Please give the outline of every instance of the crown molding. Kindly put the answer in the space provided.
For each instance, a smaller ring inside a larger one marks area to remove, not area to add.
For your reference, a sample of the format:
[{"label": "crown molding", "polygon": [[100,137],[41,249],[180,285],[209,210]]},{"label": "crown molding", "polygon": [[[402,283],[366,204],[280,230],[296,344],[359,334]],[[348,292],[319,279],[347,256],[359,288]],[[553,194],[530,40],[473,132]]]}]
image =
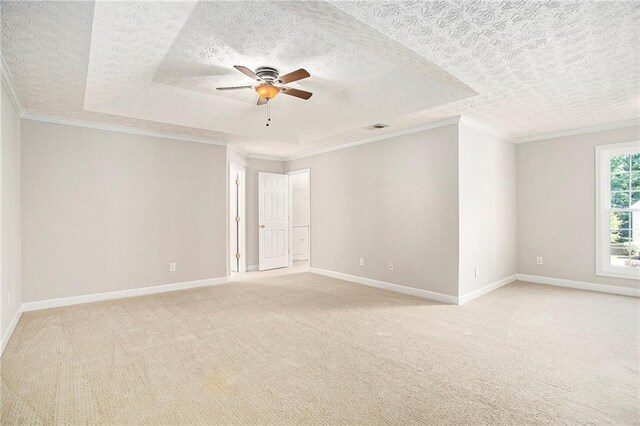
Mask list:
[{"label": "crown molding", "polygon": [[570,129],[533,136],[516,140],[515,143],[526,143],[571,136],[615,129],[636,126],[640,126],[640,118],[635,118],[633,119],[608,123],[592,126],[583,127]]},{"label": "crown molding", "polygon": [[348,143],[321,149],[315,150],[310,153],[282,158],[278,157],[261,156],[250,154],[246,157],[276,161],[291,161],[335,151],[392,138],[455,124],[464,125],[474,128],[483,132],[497,137],[508,142],[514,141],[504,133],[496,129],[463,116],[454,116],[448,118],[439,120],[424,124],[386,133],[381,135],[363,139]]},{"label": "crown molding", "polygon": [[317,155],[353,147],[366,144],[384,140],[396,137],[415,133],[440,127],[443,127],[459,123],[462,116],[455,116],[444,119],[392,132],[389,132],[381,135],[359,140],[349,143],[316,150],[310,153],[286,158],[285,161],[290,161],[309,157]]},{"label": "crown molding", "polygon": [[79,120],[63,118],[41,114],[25,112],[21,118],[30,120],[88,128],[109,131],[169,139],[208,144],[225,146],[229,143],[226,141],[190,136],[167,132],[146,130],[142,129],[123,126],[105,124]]},{"label": "crown molding", "polygon": [[227,146],[227,151],[230,152],[231,152],[239,156],[246,158],[248,157],[248,153],[244,150],[240,148],[229,143]]},{"label": "crown molding", "polygon": [[481,123],[477,121],[471,119],[465,116],[460,116],[460,124],[469,127],[473,128],[480,131],[491,135],[508,142],[514,142],[507,134],[499,130]]},{"label": "crown molding", "polygon": [[142,129],[125,126],[112,125],[80,120],[59,117],[42,114],[28,112],[23,108],[16,91],[13,78],[9,69],[1,52],[0,53],[0,78],[1,82],[4,87],[20,118],[57,124],[62,124],[80,127],[140,135],[193,142],[226,146],[229,143],[226,141],[185,135],[168,132],[146,130]]},{"label": "crown molding", "polygon": [[19,116],[22,117],[25,113],[25,111],[21,104],[15,88],[14,82],[12,76],[6,63],[3,55],[0,52],[0,78],[1,82],[5,89]]},{"label": "crown molding", "polygon": [[249,159],[254,159],[272,161],[287,161],[288,159],[284,157],[270,156],[264,155],[260,155],[248,154],[247,157]]}]

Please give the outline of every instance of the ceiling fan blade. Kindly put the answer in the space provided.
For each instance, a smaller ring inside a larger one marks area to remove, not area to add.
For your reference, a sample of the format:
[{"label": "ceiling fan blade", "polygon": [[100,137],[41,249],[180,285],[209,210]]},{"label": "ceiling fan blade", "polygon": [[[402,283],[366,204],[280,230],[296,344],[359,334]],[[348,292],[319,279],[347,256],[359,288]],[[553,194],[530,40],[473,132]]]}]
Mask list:
[{"label": "ceiling fan blade", "polygon": [[267,104],[267,100],[264,98],[260,96],[258,98],[257,105],[263,105]]},{"label": "ceiling fan blade", "polygon": [[263,81],[260,77],[251,70],[248,68],[244,66],[234,65],[234,68],[251,78],[257,81]]},{"label": "ceiling fan blade", "polygon": [[234,86],[230,87],[219,87],[215,89],[218,90],[223,91],[228,90],[237,90],[242,89],[253,88],[253,86]]},{"label": "ceiling fan blade", "polygon": [[313,95],[311,92],[306,91],[287,87],[280,87],[280,91],[285,94],[307,100]]},{"label": "ceiling fan blade", "polygon": [[297,70],[280,77],[276,81],[283,84],[285,84],[303,79],[310,77],[310,74],[304,69],[302,68]]}]

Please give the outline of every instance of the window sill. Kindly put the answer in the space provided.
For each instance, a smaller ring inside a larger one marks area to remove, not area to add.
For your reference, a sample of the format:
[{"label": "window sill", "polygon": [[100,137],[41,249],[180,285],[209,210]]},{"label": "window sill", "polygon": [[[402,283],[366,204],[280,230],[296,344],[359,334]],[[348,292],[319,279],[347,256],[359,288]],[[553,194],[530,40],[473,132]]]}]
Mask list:
[{"label": "window sill", "polygon": [[597,276],[601,276],[615,278],[619,278],[635,280],[640,280],[640,270],[634,269],[628,269],[630,270],[619,268],[603,270],[597,270],[596,273]]}]

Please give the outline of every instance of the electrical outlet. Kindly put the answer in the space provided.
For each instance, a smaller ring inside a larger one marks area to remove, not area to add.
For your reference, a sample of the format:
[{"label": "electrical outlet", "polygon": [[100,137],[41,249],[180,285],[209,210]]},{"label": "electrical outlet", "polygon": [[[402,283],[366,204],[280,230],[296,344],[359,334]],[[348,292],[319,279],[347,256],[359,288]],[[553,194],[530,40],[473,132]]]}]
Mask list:
[{"label": "electrical outlet", "polygon": [[392,263],[389,264],[389,269],[390,271],[394,271],[394,264]]},{"label": "electrical outlet", "polygon": [[171,272],[175,272],[176,270],[176,263],[170,263],[169,266],[169,271]]},{"label": "electrical outlet", "polygon": [[543,257],[538,256],[537,258],[536,256],[536,261],[537,265],[542,265],[543,263]]},{"label": "electrical outlet", "polygon": [[364,267],[365,265],[365,258],[360,258],[359,265],[360,267]]},{"label": "electrical outlet", "polygon": [[478,266],[476,266],[474,271],[474,275],[475,277],[479,277],[480,273],[480,267]]}]

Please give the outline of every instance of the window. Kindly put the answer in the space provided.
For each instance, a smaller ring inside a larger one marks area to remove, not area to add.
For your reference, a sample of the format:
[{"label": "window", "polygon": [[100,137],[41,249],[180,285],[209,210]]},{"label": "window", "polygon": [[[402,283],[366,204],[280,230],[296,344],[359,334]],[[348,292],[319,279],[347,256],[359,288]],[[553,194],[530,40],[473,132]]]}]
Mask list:
[{"label": "window", "polygon": [[596,197],[597,244],[596,249],[596,275],[640,279],[640,141],[622,144],[606,145],[596,147],[596,182],[597,186]]}]

